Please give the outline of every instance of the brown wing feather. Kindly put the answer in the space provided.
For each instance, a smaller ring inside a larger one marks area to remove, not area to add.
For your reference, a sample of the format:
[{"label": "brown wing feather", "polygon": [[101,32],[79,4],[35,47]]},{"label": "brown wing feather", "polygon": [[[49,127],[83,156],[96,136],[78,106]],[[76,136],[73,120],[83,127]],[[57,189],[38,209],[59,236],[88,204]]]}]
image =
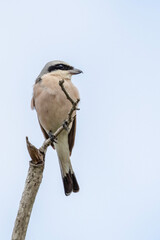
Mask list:
[{"label": "brown wing feather", "polygon": [[75,140],[76,128],[76,118],[75,116],[73,123],[72,122],[72,127],[68,136],[68,142],[69,146],[70,154],[71,155]]},{"label": "brown wing feather", "polygon": [[32,97],[31,102],[31,109],[33,110],[35,107],[35,102],[34,97]]}]

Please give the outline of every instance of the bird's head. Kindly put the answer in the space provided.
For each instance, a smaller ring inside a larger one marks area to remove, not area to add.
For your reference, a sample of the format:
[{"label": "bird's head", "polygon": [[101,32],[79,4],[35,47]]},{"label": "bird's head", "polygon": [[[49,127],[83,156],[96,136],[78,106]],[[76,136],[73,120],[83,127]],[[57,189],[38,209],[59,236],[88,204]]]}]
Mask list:
[{"label": "bird's head", "polygon": [[65,78],[71,78],[72,75],[74,75],[82,73],[82,71],[70,65],[65,62],[61,61],[59,61],[55,60],[57,61],[52,61],[47,63],[42,70],[39,76],[38,76],[39,78],[43,76],[45,74],[46,74],[50,73],[54,75],[54,74],[58,74]]}]

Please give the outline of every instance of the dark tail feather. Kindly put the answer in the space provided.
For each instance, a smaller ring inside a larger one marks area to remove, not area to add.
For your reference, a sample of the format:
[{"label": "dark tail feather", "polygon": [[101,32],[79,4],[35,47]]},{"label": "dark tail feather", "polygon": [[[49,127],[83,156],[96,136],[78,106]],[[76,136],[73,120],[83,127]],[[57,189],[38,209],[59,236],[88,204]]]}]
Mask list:
[{"label": "dark tail feather", "polygon": [[72,191],[74,192],[78,192],[79,190],[79,186],[74,173],[69,172],[69,174],[68,172],[64,178],[63,176],[63,180],[64,190],[66,196],[70,195]]},{"label": "dark tail feather", "polygon": [[72,180],[70,173],[67,173],[65,177],[63,177],[63,179],[64,191],[66,196],[70,195],[73,189],[73,185]]},{"label": "dark tail feather", "polygon": [[79,190],[79,186],[76,178],[74,173],[71,174],[72,178],[73,188],[73,192],[78,192]]}]

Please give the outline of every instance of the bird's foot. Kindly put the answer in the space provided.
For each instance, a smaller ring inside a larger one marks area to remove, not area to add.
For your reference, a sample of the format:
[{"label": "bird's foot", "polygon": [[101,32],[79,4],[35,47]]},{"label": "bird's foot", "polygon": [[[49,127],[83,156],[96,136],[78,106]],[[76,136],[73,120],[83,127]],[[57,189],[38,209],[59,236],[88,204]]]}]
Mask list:
[{"label": "bird's foot", "polygon": [[57,143],[57,139],[52,132],[53,131],[49,131],[48,135],[50,139],[52,142],[53,143]]},{"label": "bird's foot", "polygon": [[68,125],[68,121],[64,121],[63,123],[63,127],[67,132],[69,130]]}]

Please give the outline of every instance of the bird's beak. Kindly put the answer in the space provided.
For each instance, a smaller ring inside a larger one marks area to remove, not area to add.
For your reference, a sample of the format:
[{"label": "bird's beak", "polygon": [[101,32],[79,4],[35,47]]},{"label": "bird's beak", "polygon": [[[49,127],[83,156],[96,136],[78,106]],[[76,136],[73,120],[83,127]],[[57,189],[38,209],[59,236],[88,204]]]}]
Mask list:
[{"label": "bird's beak", "polygon": [[73,75],[79,74],[84,72],[78,69],[74,68],[70,70],[70,73]]}]

